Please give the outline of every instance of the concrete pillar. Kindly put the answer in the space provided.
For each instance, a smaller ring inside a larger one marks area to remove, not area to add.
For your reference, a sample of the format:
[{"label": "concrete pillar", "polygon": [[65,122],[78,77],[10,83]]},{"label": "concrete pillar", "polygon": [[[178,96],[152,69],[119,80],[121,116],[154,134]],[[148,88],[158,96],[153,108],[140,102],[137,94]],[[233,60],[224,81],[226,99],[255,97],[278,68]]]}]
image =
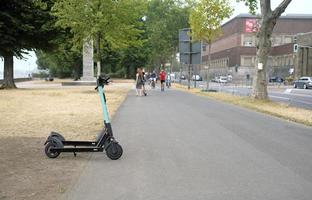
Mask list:
[{"label": "concrete pillar", "polygon": [[308,50],[307,48],[303,48],[302,63],[302,76],[305,76],[307,73],[307,66],[308,62],[307,64],[308,58]]},{"label": "concrete pillar", "polygon": [[307,76],[312,76],[312,50],[310,47],[308,50],[308,55],[307,70]]},{"label": "concrete pillar", "polygon": [[94,76],[94,69],[93,52],[93,42],[92,40],[88,40],[83,43],[83,75],[81,79],[83,81],[96,81],[96,79]]},{"label": "concrete pillar", "polygon": [[295,79],[297,79],[301,77],[302,71],[302,48],[298,48],[298,50],[296,54],[296,58],[294,62],[295,70]]}]

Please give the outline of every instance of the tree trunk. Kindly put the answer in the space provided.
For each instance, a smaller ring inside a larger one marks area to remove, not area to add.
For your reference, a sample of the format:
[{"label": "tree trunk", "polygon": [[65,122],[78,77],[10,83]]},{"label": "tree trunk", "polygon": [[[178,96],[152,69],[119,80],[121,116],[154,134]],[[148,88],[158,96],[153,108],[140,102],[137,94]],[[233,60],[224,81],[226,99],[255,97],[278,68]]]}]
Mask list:
[{"label": "tree trunk", "polygon": [[[271,0],[260,0],[261,15],[262,17],[261,22],[261,26],[259,31],[257,34],[257,57],[255,65],[255,75],[253,81],[253,87],[252,96],[257,99],[261,99],[265,100],[268,99],[267,86],[266,73],[268,56],[270,52],[271,48],[271,43],[270,39],[275,25],[277,20],[285,10],[289,4],[293,0],[284,0],[276,7],[274,11],[271,10]],[[262,69],[258,68],[262,65]]]},{"label": "tree trunk", "polygon": [[100,76],[101,72],[101,60],[100,45],[100,33],[98,32],[96,36],[96,45],[95,43],[96,47],[96,51],[97,55],[96,54],[97,66],[97,76]]},{"label": "tree trunk", "polygon": [[126,78],[129,79],[130,77],[130,66],[128,64],[126,67]]},{"label": "tree trunk", "polygon": [[16,86],[14,82],[14,76],[13,59],[13,54],[12,52],[8,52],[3,54],[4,60],[4,81],[1,87],[1,89],[12,89],[16,88]]},{"label": "tree trunk", "polygon": [[259,31],[257,34],[257,50],[255,66],[255,75],[253,79],[253,86],[252,97],[259,99],[265,100],[268,99],[266,73],[268,56],[270,52],[271,48],[271,43],[270,39],[273,31],[273,29],[276,23],[276,19],[268,18],[264,17]]},{"label": "tree trunk", "polygon": [[207,92],[209,89],[209,70],[211,66],[211,41],[209,41],[208,44],[208,64],[206,78],[207,83],[206,88]]},{"label": "tree trunk", "polygon": [[[265,21],[264,21],[257,35],[257,56],[255,64],[255,75],[253,81],[253,87],[252,96],[257,99],[268,99],[267,85],[266,76],[266,72],[268,56],[270,52],[271,48],[271,44],[270,37],[272,33],[272,31],[268,30],[268,26]],[[262,64],[262,69],[258,67],[261,67]]]}]

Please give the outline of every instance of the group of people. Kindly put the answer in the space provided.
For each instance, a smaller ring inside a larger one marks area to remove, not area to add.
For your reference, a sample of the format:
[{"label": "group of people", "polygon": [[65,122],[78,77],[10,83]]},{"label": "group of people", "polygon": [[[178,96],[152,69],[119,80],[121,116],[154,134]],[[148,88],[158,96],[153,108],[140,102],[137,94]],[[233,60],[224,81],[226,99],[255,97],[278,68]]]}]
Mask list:
[{"label": "group of people", "polygon": [[[140,68],[137,68],[136,81],[136,88],[137,96],[147,96],[147,94],[145,85],[148,79],[152,88],[155,88],[155,85],[157,81],[157,75],[155,71],[154,71],[151,73],[145,73],[144,69]],[[171,83],[171,78],[169,73],[168,75],[166,74],[165,70],[161,70],[158,76],[161,84],[161,91],[164,91],[165,85],[166,82],[167,87],[170,87]],[[169,76],[167,78],[166,75]]]}]

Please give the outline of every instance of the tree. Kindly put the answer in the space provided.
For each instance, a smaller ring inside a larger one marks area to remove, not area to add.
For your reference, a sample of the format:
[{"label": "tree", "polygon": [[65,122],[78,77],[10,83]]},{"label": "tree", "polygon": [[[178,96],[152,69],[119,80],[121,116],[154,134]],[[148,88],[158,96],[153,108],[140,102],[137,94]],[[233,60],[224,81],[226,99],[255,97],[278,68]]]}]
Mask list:
[{"label": "tree", "polygon": [[[253,89],[252,96],[257,99],[268,99],[266,72],[268,56],[271,49],[271,41],[270,39],[277,20],[285,10],[291,1],[292,0],[283,0],[272,12],[271,5],[271,0],[259,0],[260,2],[261,17],[259,30],[257,33],[257,38],[256,47],[257,49],[256,58],[255,75],[253,81]],[[258,0],[240,0],[245,2],[245,4],[249,7],[250,11],[254,14],[257,8]],[[262,69],[257,67],[262,65]]]},{"label": "tree", "polygon": [[178,30],[189,26],[188,24],[189,8],[183,1],[179,0],[152,0],[148,3],[148,7],[146,17],[146,26],[148,38],[148,43],[150,47],[150,54],[151,64],[160,65],[170,61],[175,55],[177,51],[178,43]]},{"label": "tree", "polygon": [[0,6],[0,55],[4,60],[4,82],[1,88],[16,88],[14,81],[13,55],[19,58],[22,58],[23,53],[27,53],[27,50],[33,50],[37,48],[45,49],[52,46],[51,40],[57,36],[57,30],[53,27],[54,17],[50,15],[50,10],[54,0],[22,0],[24,1],[16,0],[2,0]]},{"label": "tree", "polygon": [[150,58],[149,48],[142,46],[144,47],[130,47],[123,51],[122,51],[120,63],[121,66],[124,67],[126,78],[135,78],[136,70],[137,67],[142,67],[147,66],[148,63]]},{"label": "tree", "polygon": [[73,77],[77,81],[79,79],[82,73],[82,56],[81,52],[82,48],[73,48],[73,41],[72,43],[73,35],[69,29],[60,29],[60,33],[57,38],[53,41],[55,45],[55,48],[46,50],[37,50],[36,52],[37,60],[37,64],[39,69],[48,69],[50,73],[54,76],[61,78],[69,77]]},{"label": "tree", "polygon": [[[117,1],[107,0],[59,0],[53,8],[54,13],[58,20],[57,24],[64,28],[69,27],[74,35],[74,41],[77,46],[82,46],[82,42],[86,40],[95,40],[96,54],[95,59],[99,70],[101,65],[101,54],[100,49],[103,48],[103,44],[107,44],[113,49],[117,49],[124,48],[130,45],[140,45],[140,41],[137,38],[141,31],[136,27],[140,26],[141,21],[139,19],[142,17],[145,10],[145,4],[143,0],[121,0]],[[102,39],[104,42],[100,43]]]},{"label": "tree", "polygon": [[207,81],[207,91],[209,87],[208,70],[211,64],[211,55],[210,57],[211,49],[211,44],[213,40],[220,36],[221,32],[221,24],[224,19],[230,17],[231,13],[232,13],[232,9],[229,5],[228,0],[200,0],[198,4],[192,9],[189,20],[190,22],[192,40],[198,40],[203,41],[208,44],[208,58]]}]

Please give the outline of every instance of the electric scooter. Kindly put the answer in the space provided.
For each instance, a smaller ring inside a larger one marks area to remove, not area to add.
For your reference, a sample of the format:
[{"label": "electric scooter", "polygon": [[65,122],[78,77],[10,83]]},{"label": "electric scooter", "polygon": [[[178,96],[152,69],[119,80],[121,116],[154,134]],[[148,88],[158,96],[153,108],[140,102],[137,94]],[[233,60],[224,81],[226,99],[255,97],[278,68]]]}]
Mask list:
[{"label": "electric scooter", "polygon": [[117,160],[122,156],[123,150],[120,144],[114,139],[108,112],[106,103],[106,99],[104,91],[104,85],[108,85],[110,77],[106,76],[99,76],[97,79],[97,85],[95,89],[97,90],[101,100],[103,115],[104,123],[104,127],[100,133],[95,141],[68,141],[59,133],[55,132],[51,132],[47,139],[45,143],[45,153],[47,157],[52,158],[56,158],[63,152],[72,152],[75,157],[77,152],[103,152],[105,150],[108,157],[113,160]]}]

